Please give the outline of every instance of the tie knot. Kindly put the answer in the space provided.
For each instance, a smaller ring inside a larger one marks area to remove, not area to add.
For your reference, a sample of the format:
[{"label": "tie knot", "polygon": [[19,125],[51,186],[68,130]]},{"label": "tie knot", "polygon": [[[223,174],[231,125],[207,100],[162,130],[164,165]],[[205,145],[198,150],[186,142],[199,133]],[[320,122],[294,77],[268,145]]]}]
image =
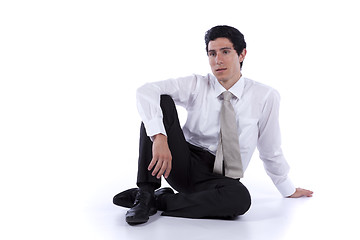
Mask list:
[{"label": "tie knot", "polygon": [[233,94],[232,93],[228,91],[224,91],[222,94],[225,101],[230,101],[230,100],[233,96]]}]

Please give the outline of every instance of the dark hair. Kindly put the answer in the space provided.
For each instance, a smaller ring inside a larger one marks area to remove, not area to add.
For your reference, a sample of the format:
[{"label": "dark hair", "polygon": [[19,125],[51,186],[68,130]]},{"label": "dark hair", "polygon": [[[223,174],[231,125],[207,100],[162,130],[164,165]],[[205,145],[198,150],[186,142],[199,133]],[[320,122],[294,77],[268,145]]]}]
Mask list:
[{"label": "dark hair", "polygon": [[[212,28],[205,33],[206,52],[208,52],[208,46],[209,42],[217,39],[218,38],[226,38],[230,40],[233,44],[234,48],[239,56],[246,47],[246,43],[244,37],[244,35],[237,29],[233,27],[224,25],[220,25]],[[242,67],[243,62],[241,62],[240,65]]]}]

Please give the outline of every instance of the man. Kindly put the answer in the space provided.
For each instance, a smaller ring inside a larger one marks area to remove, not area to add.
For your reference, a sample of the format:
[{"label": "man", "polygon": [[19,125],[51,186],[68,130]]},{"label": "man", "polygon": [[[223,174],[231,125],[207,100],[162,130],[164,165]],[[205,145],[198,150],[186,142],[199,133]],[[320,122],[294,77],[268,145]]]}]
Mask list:
[{"label": "man", "polygon": [[[163,211],[162,215],[178,217],[232,219],[247,212],[251,204],[250,194],[244,185],[239,181],[247,167],[256,146],[264,163],[265,169],[282,195],[288,197],[312,196],[313,192],[299,188],[295,188],[288,176],[289,167],[281,151],[280,134],[278,120],[279,96],[275,89],[243,77],[241,73],[242,65],[247,52],[244,37],[237,29],[229,26],[216,26],[205,33],[206,49],[213,75],[202,76],[196,75],[188,77],[147,84],[137,90],[137,104],[140,115],[143,121],[140,136],[140,150],[137,182],[138,188],[129,189],[116,195],[113,200],[114,204],[131,208],[126,214],[126,220],[130,225],[144,223],[158,210]],[[183,128],[180,127],[175,104],[185,107],[188,113],[188,118]],[[175,194],[171,188],[158,189],[162,175],[178,193]]]}]

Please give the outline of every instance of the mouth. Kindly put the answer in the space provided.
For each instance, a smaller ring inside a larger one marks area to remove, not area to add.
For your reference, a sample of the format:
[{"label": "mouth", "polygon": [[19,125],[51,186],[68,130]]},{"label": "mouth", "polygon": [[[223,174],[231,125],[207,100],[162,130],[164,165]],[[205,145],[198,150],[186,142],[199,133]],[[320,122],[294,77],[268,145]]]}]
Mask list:
[{"label": "mouth", "polygon": [[215,70],[217,71],[215,72],[222,72],[228,69],[226,68],[220,68]]}]

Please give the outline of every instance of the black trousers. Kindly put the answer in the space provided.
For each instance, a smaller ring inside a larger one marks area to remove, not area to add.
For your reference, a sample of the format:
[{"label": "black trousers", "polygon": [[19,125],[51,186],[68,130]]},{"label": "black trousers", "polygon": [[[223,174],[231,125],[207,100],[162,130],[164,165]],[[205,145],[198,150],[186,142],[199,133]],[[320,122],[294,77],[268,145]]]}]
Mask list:
[{"label": "black trousers", "polygon": [[[208,152],[198,147],[189,144],[185,139],[180,125],[175,105],[171,97],[167,95],[161,95],[161,106],[163,113],[163,121],[168,137],[168,142],[172,157],[172,170],[167,180],[170,186],[174,188],[178,193],[173,195],[169,195],[163,198],[166,211],[161,215],[192,218],[222,218],[226,219],[235,217],[243,214],[250,208],[251,202],[250,194],[245,186],[238,179],[234,179],[213,173],[213,168],[215,156]],[[140,141],[137,186],[146,183],[154,184],[157,188],[161,186],[161,180],[151,175],[152,171],[148,171],[147,168],[152,158],[152,142],[147,135],[144,125],[142,123],[140,133]]]}]

